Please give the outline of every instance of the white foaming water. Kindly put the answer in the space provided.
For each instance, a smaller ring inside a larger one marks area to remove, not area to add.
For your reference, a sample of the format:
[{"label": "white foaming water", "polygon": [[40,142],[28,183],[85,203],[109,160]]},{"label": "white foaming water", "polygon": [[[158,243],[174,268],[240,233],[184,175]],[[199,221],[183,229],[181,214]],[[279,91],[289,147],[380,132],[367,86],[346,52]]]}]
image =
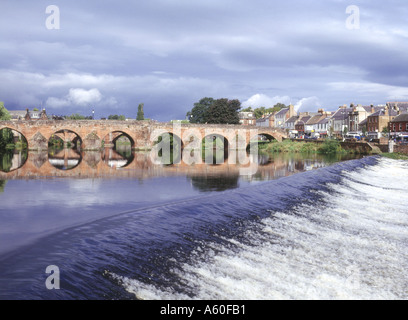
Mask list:
[{"label": "white foaming water", "polygon": [[113,275],[129,292],[133,293],[140,299],[203,299],[214,300],[325,299],[408,299],[408,293],[408,201],[407,193],[408,181],[408,162],[380,159],[378,165],[344,173],[341,184],[329,184],[329,192],[317,191],[322,200],[312,205],[300,204],[290,212],[271,212],[271,217],[256,223],[253,228],[249,228],[244,238],[248,239],[250,244],[244,244],[232,239],[226,239],[231,245],[212,243],[199,243],[188,264],[182,264],[173,271],[179,280],[178,285],[185,286],[191,294],[178,293],[172,288],[159,288],[134,279]]}]

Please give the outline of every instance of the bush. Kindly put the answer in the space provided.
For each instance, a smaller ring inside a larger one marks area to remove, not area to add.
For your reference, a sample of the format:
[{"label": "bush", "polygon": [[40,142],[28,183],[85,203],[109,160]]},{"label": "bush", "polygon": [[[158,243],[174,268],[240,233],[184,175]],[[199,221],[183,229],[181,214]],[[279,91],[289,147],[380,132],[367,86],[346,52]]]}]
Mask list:
[{"label": "bush", "polygon": [[341,146],[340,142],[337,140],[333,140],[327,139],[320,147],[318,151],[320,153],[325,154],[344,153],[345,153],[345,151]]}]

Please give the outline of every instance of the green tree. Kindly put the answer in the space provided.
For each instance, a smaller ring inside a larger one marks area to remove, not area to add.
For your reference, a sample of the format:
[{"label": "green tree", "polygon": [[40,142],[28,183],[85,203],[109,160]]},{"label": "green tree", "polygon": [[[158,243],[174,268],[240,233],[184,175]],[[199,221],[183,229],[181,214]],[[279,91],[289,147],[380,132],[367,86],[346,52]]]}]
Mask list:
[{"label": "green tree", "polygon": [[362,135],[365,137],[367,133],[367,128],[365,124],[362,128]]},{"label": "green tree", "polygon": [[144,112],[143,107],[144,109],[144,103],[140,103],[138,107],[137,118],[135,119],[140,120],[138,121],[144,120]]},{"label": "green tree", "polygon": [[288,108],[285,104],[280,103],[276,103],[273,108],[267,108],[263,106],[261,107],[259,107],[254,110],[250,107],[241,111],[245,112],[254,111],[254,114],[257,119],[259,119],[263,116],[267,114],[271,114],[275,112],[279,112],[281,109]]},{"label": "green tree", "polygon": [[216,124],[239,124],[240,122],[239,115],[239,111],[241,107],[240,101],[236,99],[230,100],[225,98],[218,99],[208,108],[207,115],[207,123]]},{"label": "green tree", "polygon": [[39,109],[37,108],[33,108],[33,111],[39,111]]},{"label": "green tree", "polygon": [[199,102],[195,103],[193,109],[187,113],[187,117],[191,124],[192,123],[200,123],[202,124],[208,122],[208,112],[211,105],[216,101],[212,98],[206,97],[202,98]]},{"label": "green tree", "polygon": [[119,120],[123,121],[127,119],[126,118],[124,115],[109,115],[108,118],[108,120]]},{"label": "green tree", "polygon": [[14,144],[14,136],[11,129],[7,128],[3,128],[5,129],[0,130],[0,150],[4,150],[8,144]]},{"label": "green tree", "polygon": [[82,115],[78,113],[75,113],[68,117],[68,119],[73,120],[85,120],[85,116]]},{"label": "green tree", "polygon": [[262,116],[266,114],[266,108],[264,107],[258,107],[260,108],[256,108],[254,111],[255,117],[258,119],[262,118]]},{"label": "green tree", "polygon": [[10,120],[11,118],[11,117],[8,111],[4,106],[4,102],[1,102],[0,100],[0,120]]},{"label": "green tree", "polygon": [[241,110],[241,112],[252,112],[255,110],[252,110],[252,107],[248,107],[248,108]]},{"label": "green tree", "polygon": [[276,103],[278,104],[275,104],[273,108],[270,109],[270,113],[274,112],[278,112],[283,109],[288,108],[288,106],[285,106],[287,105],[280,103]]},{"label": "green tree", "polygon": [[7,182],[7,180],[0,180],[0,193],[3,193],[5,188],[5,186]]}]

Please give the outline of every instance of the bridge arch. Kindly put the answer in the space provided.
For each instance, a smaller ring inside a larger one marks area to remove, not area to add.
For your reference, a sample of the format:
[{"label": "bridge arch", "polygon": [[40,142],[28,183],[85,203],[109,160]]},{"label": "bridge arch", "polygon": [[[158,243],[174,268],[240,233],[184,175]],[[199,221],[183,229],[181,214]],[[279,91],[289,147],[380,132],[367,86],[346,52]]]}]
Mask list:
[{"label": "bridge arch", "polygon": [[132,150],[135,146],[135,141],[130,134],[124,131],[118,129],[110,132],[102,139],[104,147],[115,147],[117,142],[120,138],[124,137],[128,140],[129,140]]},{"label": "bridge arch", "polygon": [[152,144],[156,160],[154,161],[160,162],[164,165],[168,165],[177,164],[181,162],[182,154],[184,146],[183,140],[179,135],[172,132],[171,130],[159,129],[154,131],[150,137],[150,140]]},{"label": "bridge arch", "polygon": [[19,129],[15,128],[12,126],[0,126],[0,133],[3,133],[3,129],[4,130],[8,129],[12,131],[13,133],[14,138],[13,139],[14,141],[19,138],[23,140],[27,145],[28,147],[28,142],[27,138]]},{"label": "bridge arch", "polygon": [[59,129],[51,134],[48,138],[47,141],[49,147],[53,145],[57,145],[57,146],[61,147],[61,141],[62,143],[62,147],[65,148],[71,147],[71,143],[72,144],[78,149],[82,146],[82,139],[79,134],[72,130],[63,128],[65,129]]},{"label": "bridge arch", "polygon": [[213,132],[208,134],[202,139],[203,151],[204,154],[203,157],[204,162],[208,164],[217,165],[223,164],[228,159],[229,153],[229,142],[227,138],[222,134],[215,132]]},{"label": "bridge arch", "polygon": [[255,141],[268,141],[270,142],[275,141],[277,140],[273,134],[261,131],[256,135],[251,137],[251,142]]},{"label": "bridge arch", "polygon": [[[12,172],[24,166],[27,160],[28,156],[28,150],[24,145],[28,146],[28,142],[26,137],[18,130],[12,127],[8,126],[2,126],[0,130],[0,134],[2,137],[5,144],[0,147],[4,148],[0,154],[0,171],[5,173]],[[17,148],[9,149],[6,148],[7,144],[16,144],[21,142],[21,148]]]}]

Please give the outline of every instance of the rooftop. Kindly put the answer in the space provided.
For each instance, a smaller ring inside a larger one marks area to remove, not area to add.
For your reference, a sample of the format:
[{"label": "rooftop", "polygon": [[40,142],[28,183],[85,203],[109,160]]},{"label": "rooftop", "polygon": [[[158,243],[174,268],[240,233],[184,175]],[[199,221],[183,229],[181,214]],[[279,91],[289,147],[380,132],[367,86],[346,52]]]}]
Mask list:
[{"label": "rooftop", "polygon": [[294,116],[292,117],[285,122],[289,123],[296,122],[299,118],[299,116]]},{"label": "rooftop", "polygon": [[283,108],[285,109],[281,109],[276,115],[277,116],[282,116],[286,114],[288,111],[289,113],[289,108]]},{"label": "rooftop", "polygon": [[408,122],[408,113],[403,113],[393,119],[391,122]]}]

